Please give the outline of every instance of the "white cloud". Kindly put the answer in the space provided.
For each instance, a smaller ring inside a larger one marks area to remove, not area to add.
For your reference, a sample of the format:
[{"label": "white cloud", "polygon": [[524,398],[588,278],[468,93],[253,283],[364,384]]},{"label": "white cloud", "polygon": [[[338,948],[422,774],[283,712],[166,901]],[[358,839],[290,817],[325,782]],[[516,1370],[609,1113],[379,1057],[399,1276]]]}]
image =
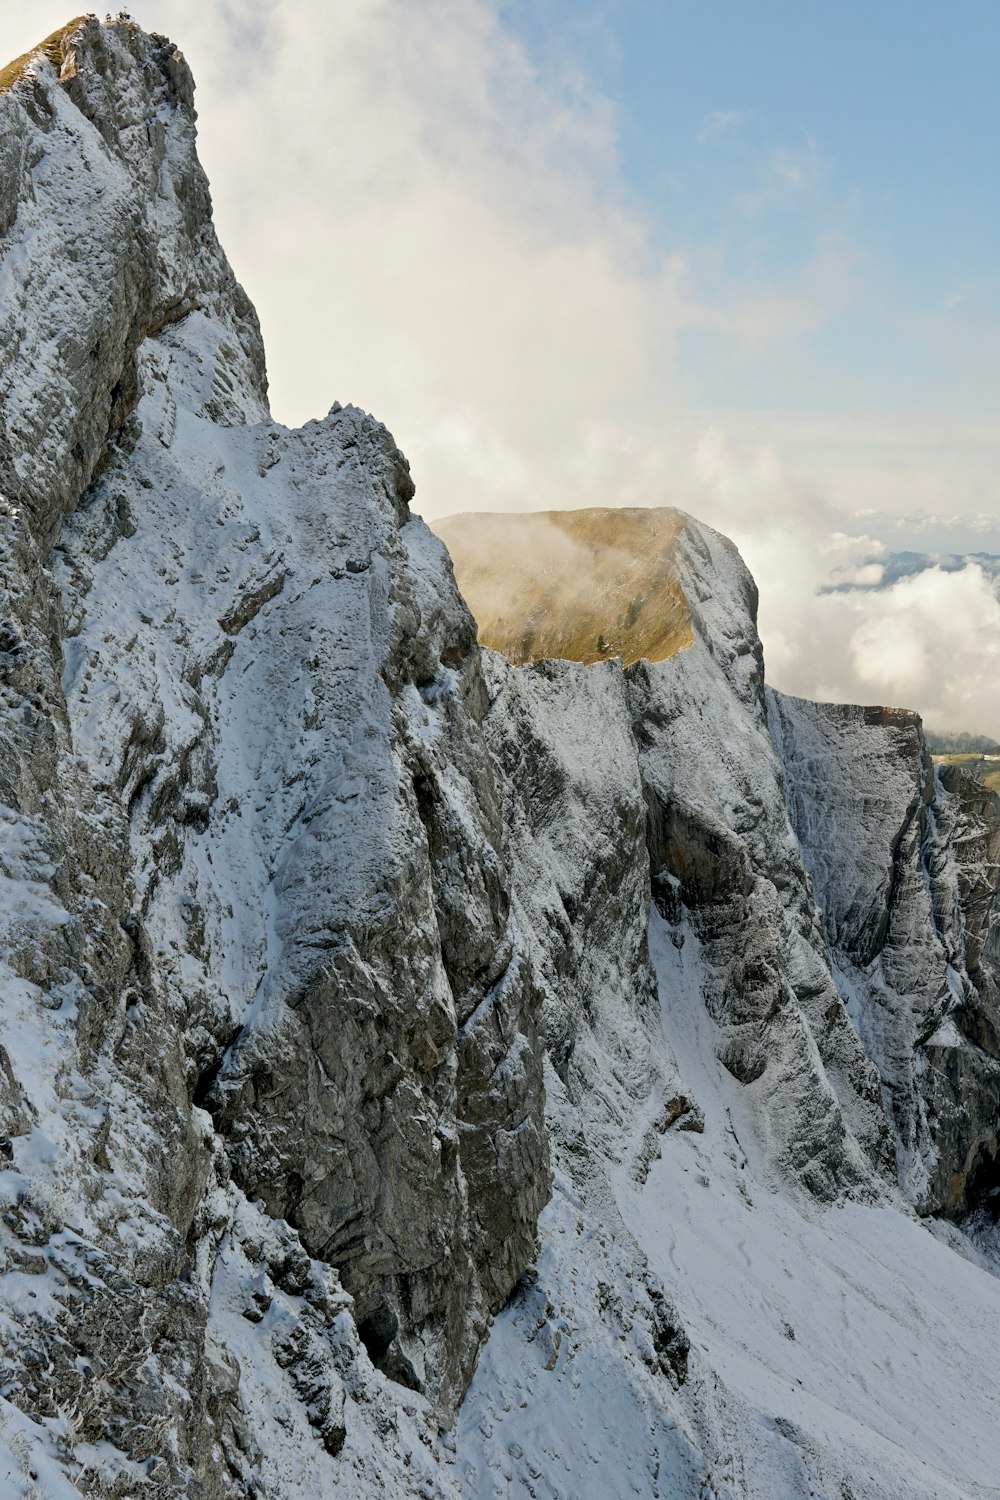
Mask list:
[{"label": "white cloud", "polygon": [[[780,687],[820,696],[906,698],[962,727],[1000,732],[1000,710],[980,670],[992,618],[989,580],[970,572],[820,597],[830,582],[869,584],[885,547],[932,546],[951,510],[987,541],[997,504],[1000,445],[986,423],[980,436],[946,418],[885,420],[864,414],[763,417],[752,410],[709,417],[690,410],[678,372],[678,343],[686,330],[710,331],[730,359],[762,346],[793,345],[852,302],[860,275],[854,248],[842,235],[823,236],[778,285],[733,282],[721,251],[705,246],[664,251],[621,181],[615,107],[576,72],[554,81],[540,74],[487,0],[218,0],[131,0],[140,23],[172,35],[186,52],[197,77],[202,154],[212,180],[220,235],[262,316],[276,415],[293,423],[324,412],[335,398],[362,404],[386,421],[411,459],[422,513],[589,504],[676,504],[732,535],[758,579],[768,671]],[[761,165],[752,210],[803,198],[826,170],[817,145],[807,138],[799,149],[774,151]],[[62,0],[0,0],[6,46],[17,53],[66,20]],[[740,129],[739,111],[719,111],[701,123],[705,140]]]},{"label": "white cloud", "polygon": [[953,729],[983,724],[994,730],[999,722],[995,705],[997,670],[1000,659],[1000,606],[993,583],[978,565],[971,564],[956,572],[933,568],[904,579],[867,600],[866,617],[849,638],[849,653],[856,678],[882,695],[892,694],[920,703],[922,711],[933,727]]},{"label": "white cloud", "polygon": [[815,143],[811,142],[807,151],[793,151],[786,148],[775,150],[772,154],[768,164],[768,174],[776,183],[796,191],[801,189],[814,180],[817,174],[817,153]]},{"label": "white cloud", "polygon": [[850,586],[862,588],[872,588],[877,587],[882,583],[885,576],[885,566],[876,562],[869,562],[859,566],[849,567],[834,571],[833,580],[836,586]]}]

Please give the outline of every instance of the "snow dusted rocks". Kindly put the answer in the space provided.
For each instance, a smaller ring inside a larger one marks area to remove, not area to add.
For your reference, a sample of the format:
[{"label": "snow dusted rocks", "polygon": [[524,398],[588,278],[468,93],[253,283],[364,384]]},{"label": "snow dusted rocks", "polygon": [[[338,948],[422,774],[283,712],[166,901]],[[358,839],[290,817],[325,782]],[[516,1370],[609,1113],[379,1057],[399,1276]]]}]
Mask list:
[{"label": "snow dusted rocks", "polygon": [[[689,1123],[697,1116],[679,1078],[657,1080],[645,1032],[658,1029],[658,1008],[646,947],[650,894],[672,922],[687,911],[702,946],[705,1004],[718,1026],[718,1058],[747,1091],[776,1175],[828,1200],[846,1191],[870,1191],[896,1173],[877,1071],[858,1038],[832,978],[821,926],[786,805],[782,768],[770,739],[753,581],[730,543],[688,518],[678,518],[671,551],[691,620],[692,640],[662,661],[582,667],[570,662],[542,663],[515,671],[498,663],[489,669],[494,699],[487,728],[506,774],[515,842],[515,887],[527,913],[524,926],[543,947],[535,962],[543,983],[547,1040],[552,1061],[586,1114],[595,1098],[619,1101],[661,1099],[650,1117]],[[607,533],[607,548],[616,550],[615,512],[592,512]],[[603,1036],[596,1068],[584,1062],[592,1038]],[[616,1089],[607,1091],[608,1068],[614,1069]]]},{"label": "snow dusted rocks", "polygon": [[819,705],[773,693],[769,713],[786,776],[789,804],[845,1001],[866,1049],[878,1067],[893,1128],[901,1186],[921,1211],[957,1214],[974,1209],[998,1183],[995,1166],[1000,1118],[1000,1053],[997,1028],[998,880],[1000,876],[1000,806],[959,767],[933,767],[915,715],[899,710]]},{"label": "snow dusted rocks", "polygon": [[461,1395],[488,1327],[535,1251],[537,1216],[549,1192],[535,980],[514,919],[496,773],[479,725],[487,703],[474,632],[441,545],[410,512],[408,466],[381,425],[350,407],[293,434],[269,421],[257,321],[214,239],[206,181],[195,156],[191,77],[176,48],[126,22],[85,21],[62,34],[0,94],[4,234],[0,244],[0,489],[3,493],[3,997],[0,1084],[4,1155],[3,1391],[9,1487],[42,1471],[53,1493],[310,1495],[353,1483],[357,1493],[433,1493],[431,1435]]},{"label": "snow dusted rocks", "polygon": [[[499,1497],[520,1492],[581,1500],[980,1496],[995,1479],[997,1412],[989,1343],[1000,1312],[992,1207],[998,1183],[997,802],[958,773],[932,771],[912,715],[801,704],[765,690],[753,583],[730,543],[675,511],[629,524],[670,540],[666,559],[617,558],[617,624],[649,628],[661,659],[621,668],[606,637],[594,665],[548,660],[520,669],[480,648],[442,545],[412,513],[409,469],[384,427],[350,406],[292,433],[270,420],[257,322],[215,239],[195,146],[191,75],[173,45],[131,24],[74,22],[0,83],[0,1492],[24,1496]],[[572,525],[595,560],[611,512]],[[671,606],[665,622],[645,616],[656,588]]]},{"label": "snow dusted rocks", "polygon": [[[934,781],[914,714],[796,703],[765,690],[753,581],[729,542],[687,518],[671,550],[691,618],[691,644],[658,662],[543,662],[516,669],[487,652],[488,736],[504,771],[516,897],[541,983],[556,1197],[544,1213],[538,1274],[496,1325],[459,1420],[459,1458],[470,1495],[535,1493],[763,1496],[979,1495],[995,1471],[996,1453],[971,1435],[997,1401],[962,1353],[963,1389],[975,1392],[969,1450],[956,1451],[957,1417],[944,1391],[930,1398],[883,1366],[885,1348],[922,1347],[924,1313],[909,1288],[949,1273],[907,1207],[961,1218],[971,1238],[935,1224],[946,1243],[996,1268],[990,1196],[996,1188],[995,973],[998,807],[979,787],[955,776]],[[670,1371],[649,1359],[649,1305],[657,1306],[685,1353]],[[1000,1311],[996,1277],[977,1271],[968,1293]],[[982,1312],[958,1313],[955,1348],[973,1348]],[[910,1404],[941,1413],[917,1436],[920,1419],[896,1418]],[[507,552],[516,561],[519,518],[510,516]],[[614,513],[593,512],[606,526],[614,550]]]},{"label": "snow dusted rocks", "polygon": [[92,19],[70,26],[0,94],[0,232],[3,236],[3,293],[0,305],[0,491],[29,508],[41,546],[51,545],[60,523],[97,470],[139,394],[134,358],[142,340],[194,310],[210,315],[215,332],[209,398],[212,414],[222,421],[246,421],[265,414],[264,362],[256,316],[228,266],[214,233],[207,180],[196,158],[192,76],[174,44],[125,24],[102,26]]},{"label": "snow dusted rocks", "polygon": [[[943,1289],[950,1273],[896,1185],[926,1214],[948,1206],[914,1195],[881,1056],[859,1019],[854,987],[831,934],[834,894],[843,888],[883,943],[896,888],[912,887],[906,911],[914,969],[939,949],[941,922],[913,896],[929,867],[961,962],[968,1019],[928,1040],[952,1048],[944,1079],[959,1077],[936,1110],[934,1160],[971,1161],[972,1200],[982,1205],[994,1185],[989,1044],[970,1044],[974,1024],[988,1040],[993,1001],[990,916],[997,886],[995,808],[978,787],[935,788],[934,826],[910,849],[897,836],[910,803],[922,803],[921,744],[912,714],[793,705],[765,691],[753,584],[732,546],[706,528],[685,520],[672,554],[690,611],[692,643],[659,663],[543,662],[517,669],[487,652],[488,736],[503,770],[516,899],[542,988],[555,1197],[542,1215],[539,1268],[495,1325],[459,1419],[458,1462],[468,1494],[485,1499],[524,1489],[598,1500],[605,1495],[795,1497],[980,1495],[995,1469],[996,1453],[972,1436],[997,1408],[971,1357],[984,1306],[1000,1308],[996,1277],[971,1269],[960,1314]],[[957,1412],[933,1375],[934,1397],[912,1385],[912,1353],[901,1380],[885,1366],[886,1351],[925,1347],[926,1302],[938,1296],[956,1315],[955,1341],[937,1329],[979,1416]],[[930,1069],[912,1049],[913,1024],[887,1021],[926,1115]],[[867,725],[871,739],[835,758],[830,724]],[[815,800],[798,762],[808,753],[829,775]],[[936,1232],[972,1259],[980,1252],[943,1222]],[[794,707],[817,719],[813,739],[790,727]],[[666,1367],[652,1354],[659,1340],[684,1354]],[[959,1100],[968,1081],[977,1082],[966,1111]],[[819,851],[832,884],[827,907]]]},{"label": "snow dusted rocks", "polygon": [[892,1173],[892,1159],[875,1070],[860,1044],[834,986],[795,835],[786,811],[782,771],[769,739],[754,584],[730,542],[689,521],[679,566],[695,624],[693,648],[667,662],[634,668],[630,683],[640,762],[649,803],[652,879],[665,914],[670,915],[674,892],[664,890],[672,881],[701,941],[706,971],[705,1003],[719,1027],[719,1059],[745,1089],[782,1181],[797,1180],[823,1199],[866,1186],[879,1173]]},{"label": "snow dusted rocks", "polygon": [[549,1092],[566,1098],[566,1111],[550,1111],[550,1126],[563,1146],[568,1167],[585,1187],[591,1174],[622,1160],[622,1147],[641,1123],[637,1152],[626,1164],[640,1178],[666,1129],[700,1129],[700,1111],[659,1046],[660,1008],[647,939],[650,905],[650,869],[647,851],[647,806],[637,758],[624,674],[616,661],[584,667],[570,661],[548,661],[524,670],[512,669],[500,656],[485,653],[492,702],[486,728],[504,775],[518,907],[543,995],[543,1033],[552,1070]]},{"label": "snow dusted rocks", "polygon": [[[997,1187],[997,895],[1000,818],[996,801],[953,770],[934,773],[915,714],[900,710],[810,704],[765,689],[754,583],[731,544],[693,520],[668,511],[660,528],[691,628],[660,660],[582,668],[569,661],[488,670],[494,699],[487,728],[506,773],[517,857],[515,881],[533,939],[546,934],[536,965],[544,985],[547,1047],[560,1076],[571,1084],[577,1040],[643,1017],[650,988],[644,917],[650,894],[669,923],[686,919],[700,940],[704,1002],[717,1028],[717,1058],[742,1087],[774,1172],[826,1201],[847,1193],[872,1194],[897,1181],[920,1212],[960,1215]],[[637,575],[620,564],[633,512],[580,511],[574,533],[587,537],[586,568],[601,545],[616,562],[603,597],[590,588],[583,618],[590,639],[604,607],[611,626],[636,610],[626,597]],[[486,517],[489,548],[514,577],[502,628],[518,643],[524,634],[516,607],[539,592],[529,562],[522,590],[517,557],[537,543],[545,517]],[[460,584],[466,571],[495,616],[500,607],[471,515],[446,520]],[[642,1097],[653,1087],[648,1076],[624,1073],[622,1097]],[[577,624],[572,600],[564,603],[558,627],[572,641]],[[624,1010],[607,1004],[611,995],[630,997]]]}]

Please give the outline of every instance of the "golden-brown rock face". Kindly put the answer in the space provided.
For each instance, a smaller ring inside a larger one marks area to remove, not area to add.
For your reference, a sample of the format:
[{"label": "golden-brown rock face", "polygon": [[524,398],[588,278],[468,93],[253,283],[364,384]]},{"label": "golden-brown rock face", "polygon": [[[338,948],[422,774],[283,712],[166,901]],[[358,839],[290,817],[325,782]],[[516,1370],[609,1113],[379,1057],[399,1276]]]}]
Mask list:
[{"label": "golden-brown rock face", "polygon": [[432,523],[451,553],[459,587],[478,623],[480,643],[500,652],[518,665],[548,657],[590,663],[619,656],[626,665],[640,659],[663,660],[692,644],[690,616],[674,559],[675,546],[687,520],[683,513],[669,508],[621,508],[498,514],[464,513]]}]

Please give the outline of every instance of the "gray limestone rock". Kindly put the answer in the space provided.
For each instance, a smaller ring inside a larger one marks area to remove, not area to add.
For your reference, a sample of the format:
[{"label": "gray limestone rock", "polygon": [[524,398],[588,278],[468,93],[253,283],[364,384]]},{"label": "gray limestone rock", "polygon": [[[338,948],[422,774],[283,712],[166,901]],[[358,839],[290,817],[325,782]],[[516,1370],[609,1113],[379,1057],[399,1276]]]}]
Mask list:
[{"label": "gray limestone rock", "polygon": [[[441,546],[411,514],[409,469],[384,427],[351,407],[293,434],[270,422],[257,320],[215,240],[206,181],[196,158],[191,75],[175,47],[128,22],[72,26],[0,96],[1,149],[0,476],[4,592],[0,644],[3,1052],[0,1056],[0,1124],[7,1162],[3,1223],[8,1407],[26,1422],[21,1465],[55,1462],[83,1493],[230,1495],[310,1493],[348,1471],[371,1489],[432,1494],[435,1463],[411,1458],[459,1399],[489,1324],[535,1251],[537,1216],[549,1192],[536,981],[510,905],[508,861],[495,766],[480,727],[486,701],[473,628]],[[13,1289],[28,1267],[46,1293],[25,1302]],[[280,1389],[289,1438],[268,1410]],[[38,1423],[62,1421],[55,1451]]]},{"label": "gray limestone rock", "polygon": [[796,838],[786,811],[782,772],[768,735],[760,642],[756,629],[756,591],[732,544],[689,520],[675,555],[695,629],[692,647],[661,663],[637,663],[627,674],[638,761],[647,803],[652,886],[667,917],[675,916],[677,903],[688,912],[705,958],[705,1003],[716,1025],[718,1058],[745,1087],[773,1168],[825,1199],[846,1191],[872,1191],[879,1175],[892,1171],[891,1149],[874,1068],[866,1056],[836,994]]},{"label": "gray limestone rock", "polygon": [[788,798],[842,993],[855,1026],[877,1067],[896,1141],[900,1186],[921,1212],[959,1214],[972,1207],[990,1179],[1000,1119],[1000,1064],[996,1047],[998,925],[995,909],[1000,877],[1000,800],[957,767],[933,767],[917,715],[900,710],[819,705],[772,694],[771,722],[785,769]]},{"label": "gray limestone rock", "polygon": [[[5,260],[10,270],[0,311],[0,492],[28,507],[43,550],[100,466],[140,395],[135,356],[143,340],[194,311],[207,313],[219,327],[210,403],[221,421],[240,421],[263,411],[267,391],[257,317],[227,264],[214,233],[207,180],[196,158],[192,78],[181,54],[163,37],[148,37],[130,22],[102,26],[92,17],[71,28],[61,40],[56,64],[43,56],[0,99]],[[241,394],[231,395],[229,373],[239,366]]]}]

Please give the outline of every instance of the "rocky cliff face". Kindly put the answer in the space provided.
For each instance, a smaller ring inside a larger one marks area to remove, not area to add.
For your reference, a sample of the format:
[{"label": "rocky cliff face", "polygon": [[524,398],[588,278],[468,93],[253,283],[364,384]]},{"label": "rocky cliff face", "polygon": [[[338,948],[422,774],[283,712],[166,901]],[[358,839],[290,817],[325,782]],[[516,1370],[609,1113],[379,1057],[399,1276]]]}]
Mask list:
[{"label": "rocky cliff face", "polygon": [[[770,700],[771,721],[786,771],[789,806],[823,920],[835,972],[854,1025],[879,1073],[895,1138],[900,1184],[920,1212],[958,1215],[979,1207],[996,1158],[1000,1075],[998,1071],[996,973],[1000,823],[997,800],[957,767],[933,767],[916,716],[902,711],[812,704],[774,694]],[[859,786],[858,766],[868,773]]]},{"label": "rocky cliff face", "polygon": [[[488,736],[504,772],[517,897],[541,982],[557,1197],[546,1223],[548,1307],[524,1299],[493,1340],[470,1399],[466,1443],[479,1449],[486,1412],[486,1463],[528,1486],[540,1461],[519,1423],[498,1416],[486,1378],[502,1387],[505,1402],[560,1401],[560,1393],[523,1376],[540,1337],[563,1377],[601,1406],[610,1361],[626,1409],[601,1481],[593,1480],[594,1451],[552,1450],[545,1476],[570,1468],[570,1493],[656,1493],[653,1471],[671,1475],[665,1493],[692,1494],[713,1481],[721,1494],[817,1495],[951,1492],[948,1463],[929,1479],[887,1464],[889,1424],[873,1419],[876,1442],[834,1458],[807,1405],[800,1427],[762,1397],[769,1375],[744,1383],[744,1312],[733,1306],[723,1336],[742,1347],[735,1372],[709,1334],[723,1278],[775,1310],[788,1303],[782,1338],[795,1340],[793,1319],[813,1317],[766,1269],[776,1256],[795,1277],[784,1241],[734,1227],[775,1188],[810,1217],[818,1204],[911,1204],[947,1238],[956,1219],[989,1247],[996,1184],[995,939],[1000,805],[968,777],[933,770],[915,714],[799,702],[765,688],[753,582],[729,542],[684,517],[670,550],[690,616],[692,643],[663,660],[583,666],[566,660],[519,668],[488,655]],[[656,1303],[680,1357],[648,1390],[649,1287],[660,1296],[659,1270],[667,1297]],[[725,1270],[712,1263],[713,1209],[686,1201],[686,1173],[719,1195]],[[858,1283],[845,1324],[864,1349],[870,1308]],[[823,1387],[822,1400],[867,1426],[849,1391]],[[599,1223],[607,1236],[586,1251],[565,1242],[577,1215],[576,1235]],[[521,518],[508,517],[504,568],[515,569]],[[466,518],[447,522],[462,583]],[[766,1443],[748,1429],[742,1397],[766,1424],[779,1417]],[[612,555],[617,549],[614,513],[591,513]],[[667,1445],[655,1414],[668,1409],[678,1425]],[[811,1330],[816,1359],[832,1333],[821,1320]],[[823,1298],[823,1252],[813,1249],[816,1297]],[[969,1470],[954,1493],[979,1493]],[[524,1463],[504,1458],[513,1434]],[[797,1364],[794,1380],[821,1392]],[[849,1382],[855,1362],[840,1355]]]},{"label": "rocky cliff face", "polygon": [[[651,896],[668,922],[686,912],[701,942],[707,1008],[719,1027],[719,1061],[760,1105],[760,1128],[778,1169],[824,1199],[896,1181],[920,1212],[960,1215],[975,1204],[996,1153],[995,987],[998,803],[957,767],[933,767],[916,714],[901,710],[806,703],[765,688],[753,582],[728,542],[677,512],[668,512],[669,562],[683,595],[691,629],[664,659],[584,672],[567,661],[517,671],[491,666],[494,700],[489,725],[517,806],[527,806],[532,847],[518,859],[529,932],[566,927],[565,960],[541,959],[547,992],[590,993],[574,956],[583,942],[601,956],[621,953],[627,981],[596,975],[594,993],[634,986],[635,1015],[649,989],[643,913]],[[517,639],[521,552],[529,584],[545,549],[537,534],[551,517],[487,517],[486,536],[499,573],[512,576],[506,628]],[[440,524],[453,543],[459,580],[490,601],[497,596],[470,516]],[[577,529],[613,560],[625,549],[632,512],[578,512]],[[548,1050],[557,1064],[572,1053],[578,1007],[548,1001]],[[624,597],[612,569],[603,604],[614,617]],[[588,621],[595,608],[597,580],[582,592]],[[540,897],[562,857],[561,881],[546,901]],[[573,637],[572,601],[564,605],[563,633]],[[564,856],[573,830],[585,830],[570,858]],[[615,931],[590,932],[611,913]],[[566,805],[567,782],[577,793],[578,806]]]},{"label": "rocky cliff face", "polygon": [[[962,1496],[985,1493],[996,1413],[985,1343],[997,1310],[993,1221],[997,1149],[997,801],[974,783],[931,767],[913,715],[803,704],[765,689],[753,582],[729,543],[675,511],[650,523],[670,552],[641,576],[665,584],[671,611],[663,660],[542,661],[523,668],[480,648],[442,545],[412,512],[409,469],[384,427],[350,407],[292,433],[270,420],[257,320],[217,244],[195,146],[192,78],[174,45],[129,23],[83,19],[0,77],[0,1152],[0,1489],[13,1495],[430,1496]],[[927,1331],[895,1269],[904,1260],[923,1298],[948,1302],[932,1336],[960,1405],[913,1369]],[[576,523],[598,563],[613,512]],[[911,1460],[906,1406],[937,1413]],[[652,605],[645,594],[614,614],[630,630]]]},{"label": "rocky cliff face", "polygon": [[[9,1290],[9,1398],[35,1420],[73,1407],[72,1436],[98,1446],[82,1475],[101,1494],[119,1482],[97,1450],[111,1443],[127,1489],[143,1464],[163,1492],[225,1493],[268,1466],[239,1412],[231,1342],[213,1326],[220,1257],[247,1260],[244,1316],[260,1326],[270,1364],[331,1453],[345,1442],[343,1368],[353,1346],[338,1327],[348,1299],[328,1287],[337,1267],[370,1360],[446,1414],[462,1391],[487,1327],[533,1254],[538,1213],[549,1192],[534,976],[510,906],[509,873],[494,767],[479,724],[487,701],[473,629],[440,545],[410,512],[407,463],[378,423],[350,408],[292,434],[269,421],[258,325],[213,236],[207,187],[195,155],[191,75],[174,47],[128,24],[86,22],[62,36],[56,65],[43,56],[2,97],[4,203],[0,484],[5,494],[4,855],[8,885],[4,1059],[8,1276],[46,1273],[37,1309]],[[282,1288],[308,1304],[298,1321],[272,1312]],[[37,1370],[17,1359],[28,1341],[46,1352]],[[120,1301],[124,1326],[108,1321],[107,1298]]]}]

